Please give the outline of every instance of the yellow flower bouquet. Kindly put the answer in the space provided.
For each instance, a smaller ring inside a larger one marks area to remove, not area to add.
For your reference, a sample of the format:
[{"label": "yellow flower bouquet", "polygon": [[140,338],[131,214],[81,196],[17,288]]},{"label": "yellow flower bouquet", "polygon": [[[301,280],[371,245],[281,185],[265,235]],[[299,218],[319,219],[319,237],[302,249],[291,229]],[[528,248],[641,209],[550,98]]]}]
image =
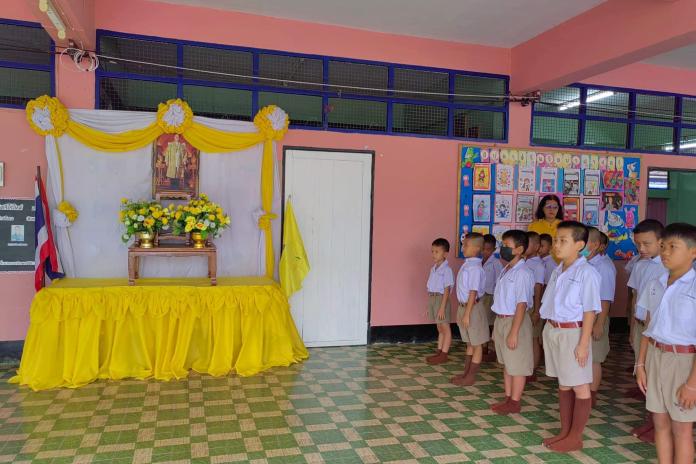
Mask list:
[{"label": "yellow flower bouquet", "polygon": [[132,201],[124,197],[121,201],[121,207],[119,213],[120,222],[125,226],[126,230],[122,237],[123,242],[128,242],[132,237],[138,233],[144,233],[155,234],[160,231],[165,231],[170,229],[171,225],[171,213],[170,208],[163,208],[161,204],[155,201]]},{"label": "yellow flower bouquet", "polygon": [[198,199],[193,199],[185,206],[179,205],[175,211],[172,211],[172,220],[173,234],[178,235],[185,233],[200,233],[203,240],[205,240],[210,236],[216,238],[220,236],[223,229],[229,226],[230,222],[230,218],[224,212],[220,206],[215,203],[210,201],[207,195],[201,194]]}]

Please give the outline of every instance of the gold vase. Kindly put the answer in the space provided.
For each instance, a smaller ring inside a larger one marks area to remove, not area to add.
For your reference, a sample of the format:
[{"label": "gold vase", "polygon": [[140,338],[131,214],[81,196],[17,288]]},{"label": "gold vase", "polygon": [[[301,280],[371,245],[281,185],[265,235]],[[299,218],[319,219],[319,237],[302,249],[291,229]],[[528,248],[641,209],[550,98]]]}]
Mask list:
[{"label": "gold vase", "polygon": [[155,234],[150,232],[138,232],[137,234],[138,242],[138,247],[148,249],[154,247],[154,242]]},{"label": "gold vase", "polygon": [[191,235],[191,240],[193,244],[193,248],[199,249],[207,247],[206,246],[206,239],[204,239],[201,232],[192,232]]}]

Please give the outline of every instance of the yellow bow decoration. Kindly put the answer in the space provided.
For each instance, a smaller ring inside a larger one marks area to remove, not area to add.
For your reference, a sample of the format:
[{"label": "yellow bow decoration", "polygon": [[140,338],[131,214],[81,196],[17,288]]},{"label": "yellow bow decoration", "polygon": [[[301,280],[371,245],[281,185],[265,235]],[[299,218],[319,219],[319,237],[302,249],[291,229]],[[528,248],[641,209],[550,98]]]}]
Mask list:
[{"label": "yellow bow decoration", "polygon": [[183,134],[193,123],[193,112],[188,104],[180,99],[171,99],[164,103],[158,104],[157,119],[157,123],[165,133],[170,133]]},{"label": "yellow bow decoration", "polygon": [[33,130],[38,134],[43,136],[52,135],[58,137],[64,133],[68,126],[69,114],[64,105],[60,102],[58,98],[44,95],[33,100],[29,101],[26,107],[26,116],[29,123]]},{"label": "yellow bow decoration", "polygon": [[288,129],[289,121],[287,113],[280,108],[274,105],[269,105],[259,110],[254,119],[254,124],[267,140],[282,140]]},{"label": "yellow bow decoration", "polygon": [[74,223],[79,216],[79,212],[75,209],[73,205],[66,201],[63,201],[58,204],[58,210],[64,214],[70,222],[70,223]]},{"label": "yellow bow decoration", "polygon": [[258,225],[259,229],[266,231],[269,231],[271,228],[272,220],[277,219],[278,215],[271,213],[266,213],[259,218]]}]

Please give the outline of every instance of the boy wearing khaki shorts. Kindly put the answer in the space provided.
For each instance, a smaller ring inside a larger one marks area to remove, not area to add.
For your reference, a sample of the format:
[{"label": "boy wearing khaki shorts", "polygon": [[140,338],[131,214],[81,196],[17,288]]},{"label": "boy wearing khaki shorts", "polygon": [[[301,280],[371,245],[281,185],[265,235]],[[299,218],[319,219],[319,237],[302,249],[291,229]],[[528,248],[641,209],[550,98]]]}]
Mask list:
[{"label": "boy wearing khaki shorts", "polygon": [[534,278],[533,308],[530,313],[533,326],[532,332],[533,344],[533,353],[534,367],[532,375],[527,379],[527,383],[537,381],[536,370],[540,363],[542,350],[541,343],[541,336],[543,328],[543,322],[539,315],[540,305],[545,283],[545,270],[543,261],[538,255],[540,247],[540,236],[537,232],[527,231],[529,243],[525,256],[527,266],[532,270]]},{"label": "boy wearing khaki shorts", "polygon": [[500,252],[501,258],[507,262],[496,285],[492,309],[497,314],[494,326],[494,340],[498,362],[504,365],[504,378],[505,400],[492,406],[491,409],[499,415],[505,415],[521,412],[520,402],[527,376],[531,375],[533,366],[532,339],[532,324],[527,310],[532,306],[533,292],[533,277],[523,258],[528,242],[526,232],[519,230],[508,230],[503,235],[503,242]]},{"label": "boy wearing khaki shorts", "polygon": [[609,339],[609,310],[615,296],[616,268],[611,260],[603,253],[608,244],[608,237],[596,228],[589,227],[589,236],[586,248],[590,253],[587,257],[588,261],[600,275],[600,289],[601,313],[596,317],[592,331],[592,360],[593,378],[591,389],[592,407],[596,406],[598,390],[602,379],[602,365],[605,361],[610,350]]},{"label": "boy wearing khaki shorts", "polygon": [[696,275],[692,267],[696,254],[696,227],[690,224],[675,223],[665,227],[661,254],[662,262],[669,272],[650,282],[640,294],[637,302],[648,310],[647,318],[648,325],[642,336],[638,361],[635,367],[638,386],[646,395],[646,406],[653,416],[658,460],[659,464],[692,464],[694,459],[693,423],[696,419]]},{"label": "boy wearing khaki shorts", "polygon": [[559,384],[559,405],[561,429],[558,435],[544,440],[544,445],[553,451],[565,453],[582,449],[583,445],[582,436],[591,411],[592,356],[591,334],[596,314],[601,312],[600,291],[600,275],[580,254],[588,241],[588,229],[581,223],[574,221],[563,221],[558,224],[554,247],[555,255],[562,262],[553,272],[542,301],[541,317],[547,320],[543,333],[546,373],[550,377],[557,377]]},{"label": "boy wearing khaki shorts", "polygon": [[460,386],[469,386],[474,384],[482,361],[483,347],[490,339],[486,310],[481,299],[483,295],[484,272],[480,255],[483,244],[483,236],[479,233],[469,233],[463,241],[462,248],[465,260],[461,267],[457,276],[456,287],[457,298],[459,302],[457,314],[457,323],[463,340],[467,345],[465,360],[464,372],[452,378],[451,383]]},{"label": "boy wearing khaki shorts", "polygon": [[454,284],[453,273],[446,258],[450,248],[449,242],[443,238],[439,238],[432,242],[431,253],[435,264],[431,269],[427,283],[428,299],[428,307],[426,314],[430,321],[436,324],[438,332],[438,349],[435,354],[426,358],[426,362],[430,364],[440,364],[447,361],[452,338],[450,326],[451,309],[450,300],[450,292]]},{"label": "boy wearing khaki shorts", "polygon": [[497,281],[502,271],[503,267],[500,260],[494,254],[497,247],[497,242],[496,237],[490,234],[486,234],[483,238],[484,241],[481,253],[484,273],[484,294],[481,300],[485,308],[488,319],[489,332],[491,335],[491,341],[483,346],[483,362],[490,362],[496,361],[496,356],[494,350],[494,344],[492,341],[492,336],[495,319],[495,314],[492,309],[493,297]]}]

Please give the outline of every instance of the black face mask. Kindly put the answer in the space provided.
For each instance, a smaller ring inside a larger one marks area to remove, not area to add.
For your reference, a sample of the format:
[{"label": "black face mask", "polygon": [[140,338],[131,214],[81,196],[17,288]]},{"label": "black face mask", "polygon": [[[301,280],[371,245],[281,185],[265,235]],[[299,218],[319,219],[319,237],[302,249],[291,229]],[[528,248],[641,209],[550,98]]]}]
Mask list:
[{"label": "black face mask", "polygon": [[512,261],[514,259],[513,250],[511,247],[503,246],[500,249],[500,255],[502,259],[508,262]]}]

